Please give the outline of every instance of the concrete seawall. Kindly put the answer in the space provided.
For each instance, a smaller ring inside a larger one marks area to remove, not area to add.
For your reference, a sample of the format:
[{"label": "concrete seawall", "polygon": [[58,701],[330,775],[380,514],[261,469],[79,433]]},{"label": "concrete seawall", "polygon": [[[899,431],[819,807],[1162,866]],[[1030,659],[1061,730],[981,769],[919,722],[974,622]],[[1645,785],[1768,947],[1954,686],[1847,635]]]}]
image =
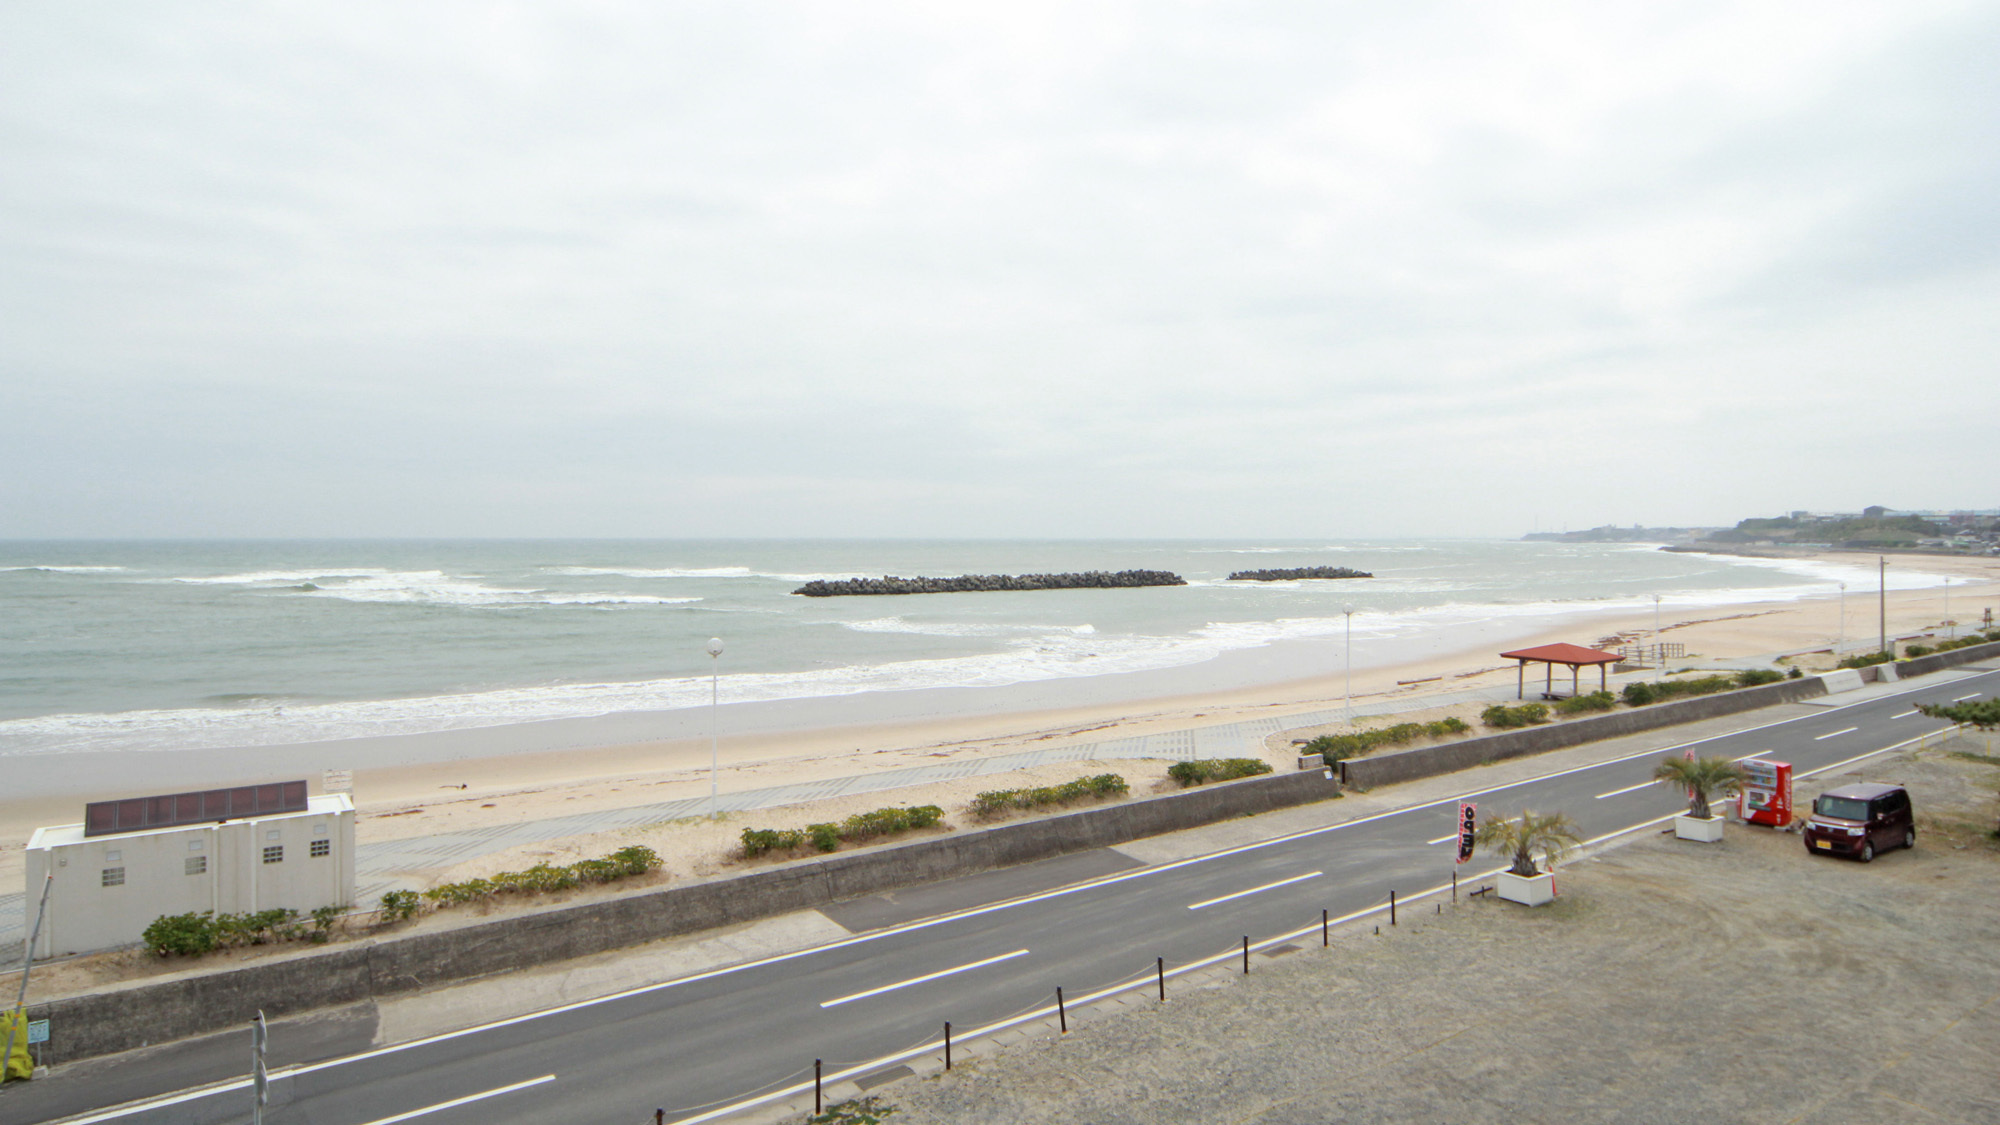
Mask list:
[{"label": "concrete seawall", "polygon": [[258,1009],[276,1017],[567,959],[827,904],[846,899],[1317,801],[1338,795],[1338,785],[1314,770],[1202,786],[1187,791],[761,868],[736,876],[645,890],[588,902],[557,905],[447,930],[376,938],[299,951],[235,969],[183,974],[30,1005],[30,1018],[52,1020],[44,1062],[61,1063],[242,1026]]},{"label": "concrete seawall", "polygon": [[1827,687],[1817,676],[1670,702],[1435,746],[1410,749],[1341,762],[1341,780],[1352,788],[1365,789],[1452,772],[1494,761],[1529,755],[1663,727],[1827,695]]}]

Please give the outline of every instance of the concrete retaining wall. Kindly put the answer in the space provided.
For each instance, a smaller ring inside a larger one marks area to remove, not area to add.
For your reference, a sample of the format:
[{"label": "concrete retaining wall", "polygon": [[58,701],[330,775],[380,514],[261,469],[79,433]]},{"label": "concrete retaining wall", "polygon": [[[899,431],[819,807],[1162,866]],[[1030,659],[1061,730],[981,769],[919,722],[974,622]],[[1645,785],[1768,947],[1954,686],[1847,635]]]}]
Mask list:
[{"label": "concrete retaining wall", "polygon": [[241,1026],[259,1009],[274,1017],[567,959],[979,871],[1084,850],[1337,796],[1340,788],[1315,770],[1208,785],[1178,793],[762,868],[733,877],[647,890],[583,903],[560,905],[451,929],[314,948],[227,971],[197,972],[31,1005],[31,1018],[52,1020],[44,1062],[59,1063]]},{"label": "concrete retaining wall", "polygon": [[1923,675],[1944,669],[2000,656],[2000,643],[1989,643],[1961,648],[1896,662],[1897,673],[1902,677]]},{"label": "concrete retaining wall", "polygon": [[1461,770],[1489,762],[1550,751],[1598,740],[1826,695],[1826,685],[1817,677],[1805,677],[1751,688],[1686,699],[1435,746],[1393,752],[1341,762],[1341,778],[1347,786],[1364,789]]}]

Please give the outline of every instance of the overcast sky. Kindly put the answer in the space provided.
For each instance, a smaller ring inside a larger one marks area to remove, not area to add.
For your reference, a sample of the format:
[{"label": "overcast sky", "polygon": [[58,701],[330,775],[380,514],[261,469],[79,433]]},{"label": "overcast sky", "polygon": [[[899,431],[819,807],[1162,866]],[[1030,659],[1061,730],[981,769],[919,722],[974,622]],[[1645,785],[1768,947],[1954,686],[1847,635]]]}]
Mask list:
[{"label": "overcast sky", "polygon": [[1602,523],[1719,523],[1796,508],[2000,506],[2000,9],[1990,4],[992,4],[68,4],[0,8],[0,536],[1184,536],[1501,535]]}]

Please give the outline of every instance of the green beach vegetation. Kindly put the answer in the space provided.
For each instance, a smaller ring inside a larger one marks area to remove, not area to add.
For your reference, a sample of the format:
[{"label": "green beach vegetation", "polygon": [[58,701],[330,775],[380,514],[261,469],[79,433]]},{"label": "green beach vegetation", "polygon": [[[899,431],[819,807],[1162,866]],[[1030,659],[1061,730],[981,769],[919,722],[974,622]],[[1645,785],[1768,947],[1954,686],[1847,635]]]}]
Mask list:
[{"label": "green beach vegetation", "polygon": [[490,877],[443,884],[421,892],[422,898],[436,908],[452,907],[490,900],[505,895],[559,892],[584,886],[604,884],[649,873],[662,865],[659,857],[650,847],[627,846],[602,858],[582,860],[566,865],[537,864],[523,871],[503,872]]},{"label": "green beach vegetation", "polygon": [[297,910],[282,908],[239,914],[207,911],[159,916],[142,933],[145,948],[159,956],[197,956],[221,949],[296,940],[318,943],[327,941],[341,910],[328,906],[312,910],[310,925],[301,921]]},{"label": "green beach vegetation", "polygon": [[942,821],[943,809],[935,804],[910,807],[887,807],[851,815],[845,821],[810,824],[800,829],[774,829],[744,828],[740,836],[744,857],[754,858],[775,852],[795,852],[808,848],[823,853],[836,851],[843,842],[858,843],[934,826]]},{"label": "green beach vegetation", "polygon": [[1473,728],[1455,716],[1427,723],[1409,722],[1350,733],[1321,735],[1303,744],[1303,752],[1320,754],[1329,763],[1356,757],[1386,746],[1402,745],[1421,737],[1442,738],[1468,733]]},{"label": "green beach vegetation", "polygon": [[1200,759],[1175,763],[1169,767],[1168,776],[1183,788],[1210,782],[1225,781],[1271,773],[1273,768],[1261,759],[1245,758],[1228,758],[1224,759]]},{"label": "green beach vegetation", "polygon": [[1544,704],[1536,702],[1510,706],[1495,703],[1481,712],[1481,721],[1489,726],[1501,729],[1511,729],[1548,722],[1549,708]]},{"label": "green beach vegetation", "polygon": [[974,817],[981,820],[994,819],[1012,812],[1064,806],[1083,801],[1122,796],[1129,792],[1129,784],[1120,774],[1103,774],[1074,780],[1060,785],[991,791],[978,793],[968,807]]}]

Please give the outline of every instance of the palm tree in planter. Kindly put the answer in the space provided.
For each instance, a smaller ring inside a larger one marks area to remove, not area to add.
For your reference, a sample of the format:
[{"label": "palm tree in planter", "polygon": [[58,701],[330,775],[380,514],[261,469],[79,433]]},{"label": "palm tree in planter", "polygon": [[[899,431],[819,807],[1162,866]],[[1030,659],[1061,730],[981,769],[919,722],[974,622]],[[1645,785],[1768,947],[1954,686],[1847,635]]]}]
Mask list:
[{"label": "palm tree in planter", "polygon": [[1710,804],[1712,796],[1728,797],[1740,792],[1745,781],[1745,773],[1737,763],[1720,755],[1696,758],[1670,757],[1663,759],[1654,772],[1655,781],[1686,790],[1690,798],[1688,811],[1675,817],[1676,838],[1704,842],[1720,842],[1723,834],[1723,819],[1715,814]]},{"label": "palm tree in planter", "polygon": [[1544,904],[1554,899],[1553,878],[1552,867],[1568,851],[1582,842],[1569,818],[1561,814],[1538,814],[1525,810],[1518,818],[1490,820],[1478,827],[1475,834],[1475,843],[1512,860],[1511,868],[1498,876],[1496,890],[1502,899],[1532,906]]}]

